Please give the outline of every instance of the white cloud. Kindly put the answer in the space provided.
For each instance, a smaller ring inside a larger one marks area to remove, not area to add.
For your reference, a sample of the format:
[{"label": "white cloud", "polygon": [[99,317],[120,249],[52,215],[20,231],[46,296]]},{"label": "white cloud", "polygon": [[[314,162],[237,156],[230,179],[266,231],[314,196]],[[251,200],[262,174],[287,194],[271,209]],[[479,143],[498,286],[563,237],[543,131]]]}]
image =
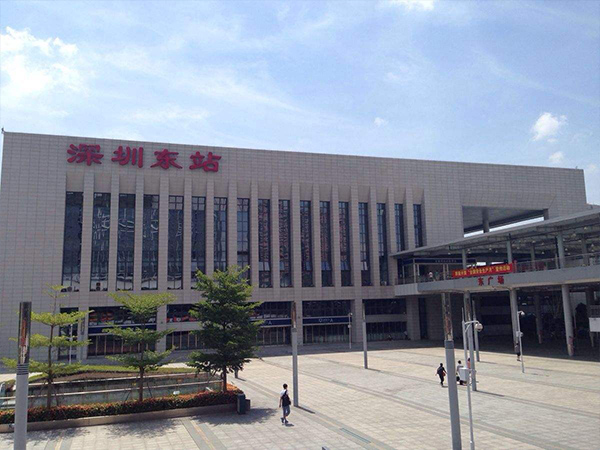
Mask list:
[{"label": "white cloud", "polygon": [[561,164],[564,160],[564,153],[561,151],[559,151],[554,153],[549,156],[549,160],[550,164],[555,165]]},{"label": "white cloud", "polygon": [[542,113],[530,130],[533,135],[532,140],[535,141],[546,140],[551,143],[557,142],[555,137],[562,126],[563,127],[567,122],[567,118],[565,115],[557,116],[553,116],[550,112]]},{"label": "white cloud", "polygon": [[382,118],[378,117],[377,116],[374,120],[374,124],[376,127],[380,127],[385,126],[388,124],[388,121]]},{"label": "white cloud", "polygon": [[165,105],[156,110],[142,110],[126,116],[123,120],[142,123],[162,123],[174,121],[185,122],[195,122],[205,120],[209,115],[207,111],[199,110],[187,110],[175,105]]},{"label": "white cloud", "polygon": [[386,4],[393,5],[400,5],[404,7],[408,10],[420,10],[429,11],[434,9],[434,5],[436,0],[389,0]]},{"label": "white cloud", "polygon": [[587,174],[593,174],[597,173],[600,170],[597,164],[592,163],[588,165],[584,169]]}]

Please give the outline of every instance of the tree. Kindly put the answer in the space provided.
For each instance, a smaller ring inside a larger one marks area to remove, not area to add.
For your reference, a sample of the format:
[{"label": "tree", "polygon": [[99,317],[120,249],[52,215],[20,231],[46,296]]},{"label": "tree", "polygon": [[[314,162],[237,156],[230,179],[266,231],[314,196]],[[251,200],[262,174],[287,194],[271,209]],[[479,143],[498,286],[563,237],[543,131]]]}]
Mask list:
[{"label": "tree", "polygon": [[143,401],[143,384],[145,372],[156,370],[168,361],[163,361],[172,351],[159,352],[149,349],[156,346],[157,341],[169,334],[172,330],[159,331],[147,328],[147,324],[150,319],[156,316],[159,308],[175,301],[176,297],[170,293],[133,294],[129,293],[116,293],[108,295],[123,306],[129,313],[135,324],[140,324],[135,327],[120,327],[115,325],[103,331],[114,335],[122,339],[124,343],[134,349],[133,353],[111,356],[107,358],[120,362],[124,366],[136,368],[139,372],[138,386],[139,392],[139,401]]},{"label": "tree", "polygon": [[[47,400],[46,407],[50,409],[54,381],[57,377],[66,375],[75,372],[80,368],[82,364],[69,364],[54,362],[53,357],[58,355],[59,349],[69,349],[88,345],[89,341],[73,341],[70,336],[55,336],[55,330],[77,323],[87,315],[89,311],[78,311],[66,313],[57,312],[58,300],[69,295],[61,293],[65,287],[58,285],[50,285],[45,292],[53,301],[52,311],[40,313],[32,312],[31,319],[35,322],[41,323],[50,327],[50,335],[33,334],[30,338],[30,348],[47,348],[47,362],[30,360],[29,366],[31,372],[40,372],[44,374],[47,384]],[[14,359],[4,358],[3,362],[7,367],[15,368],[18,362]]]},{"label": "tree", "polygon": [[251,320],[253,311],[261,302],[249,302],[253,289],[241,275],[249,269],[235,266],[229,266],[226,271],[215,271],[213,276],[209,277],[198,271],[195,289],[201,292],[205,299],[196,304],[190,314],[199,320],[200,329],[195,331],[205,351],[196,351],[191,353],[188,365],[199,371],[204,371],[212,374],[221,373],[222,390],[227,391],[227,373],[242,369],[245,363],[249,362],[249,358],[255,357],[256,347],[255,348],[256,337],[260,327],[260,322]]}]

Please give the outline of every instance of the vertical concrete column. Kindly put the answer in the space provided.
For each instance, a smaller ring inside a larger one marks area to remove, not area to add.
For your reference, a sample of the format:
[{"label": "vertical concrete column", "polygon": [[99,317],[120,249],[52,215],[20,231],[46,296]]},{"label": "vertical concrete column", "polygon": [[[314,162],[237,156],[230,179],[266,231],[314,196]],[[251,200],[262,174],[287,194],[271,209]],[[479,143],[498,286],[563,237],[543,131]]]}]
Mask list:
[{"label": "vertical concrete column", "polygon": [[458,398],[457,387],[454,376],[455,366],[454,346],[452,324],[452,311],[450,294],[444,293],[442,296],[442,310],[444,327],[446,366],[446,371],[448,375],[448,384],[449,404],[451,425],[452,441],[452,446],[453,450],[459,450],[462,448],[460,426],[460,418]]},{"label": "vertical concrete column", "polygon": [[301,298],[297,298],[292,306],[293,307],[295,306],[296,311],[297,325],[297,331],[298,345],[303,345],[303,303]]},{"label": "vertical concrete column", "polygon": [[[300,188],[298,183],[292,183],[291,204],[291,240],[292,276],[293,286],[300,302],[301,302],[301,287],[302,289],[301,274],[302,269],[301,260],[301,246],[300,223]],[[302,340],[302,332],[299,328],[299,342]],[[301,323],[301,316],[298,316],[299,323],[299,327]]]},{"label": "vertical concrete column", "polygon": [[467,264],[468,262],[467,257],[467,253],[466,249],[462,249],[461,253],[462,255],[462,268],[465,269],[467,268]]},{"label": "vertical concrete column", "polygon": [[227,266],[237,265],[237,186],[236,181],[229,181],[228,189],[227,212]]},{"label": "vertical concrete column", "polygon": [[562,233],[559,233],[556,238],[557,239],[557,243],[559,262],[559,267],[564,269],[565,265],[565,256],[564,243],[564,239]]},{"label": "vertical concrete column", "polygon": [[190,290],[191,286],[191,270],[192,224],[192,179],[187,177],[184,181],[184,196],[183,239],[183,285],[184,297],[189,297]]},{"label": "vertical concrete column", "polygon": [[358,190],[357,186],[351,186],[350,199],[350,225],[351,247],[351,267],[353,280],[353,285],[357,294],[357,298],[360,297],[360,293],[362,292],[361,285],[361,273],[360,250],[359,225],[358,208]]},{"label": "vertical concrete column", "polygon": [[420,340],[421,338],[420,326],[419,313],[419,298],[415,296],[411,296],[406,298],[407,316],[407,328],[408,336],[410,340]]},{"label": "vertical concrete column", "polygon": [[489,212],[488,208],[483,208],[482,213],[482,220],[483,232],[487,234],[490,230],[489,217]]},{"label": "vertical concrete column", "polygon": [[118,232],[119,208],[119,178],[118,174],[113,174],[111,178],[111,197],[110,210],[109,253],[108,276],[108,291],[113,293],[116,289],[116,274],[117,264]]},{"label": "vertical concrete column", "polygon": [[581,249],[583,257],[582,262],[584,266],[590,265],[589,264],[589,257],[588,252],[587,241],[584,235],[581,235]]},{"label": "vertical concrete column", "polygon": [[370,188],[369,207],[369,236],[371,251],[370,250],[372,285],[375,286],[380,286],[380,280],[379,253],[379,247],[377,205],[376,189],[372,187]]},{"label": "vertical concrete column", "polygon": [[159,204],[159,226],[158,279],[158,292],[167,292],[168,253],[169,223],[169,178],[165,176],[160,177]]},{"label": "vertical concrete column", "polygon": [[530,259],[532,263],[535,262],[536,258],[535,253],[535,246],[532,246],[530,249]]},{"label": "vertical concrete column", "polygon": [[388,270],[389,274],[389,281],[390,285],[395,285],[398,278],[397,261],[391,255],[397,251],[395,227],[395,210],[394,191],[394,187],[390,186],[387,190],[386,217],[387,239]]},{"label": "vertical concrete column", "polygon": [[135,211],[134,258],[134,290],[138,291],[141,290],[142,270],[142,263],[143,255],[142,251],[143,247],[143,228],[144,194],[144,179],[142,175],[138,175],[136,178],[135,194],[136,193]]},{"label": "vertical concrete column", "polygon": [[571,304],[570,299],[569,286],[565,284],[561,286],[565,326],[565,331],[568,353],[570,357],[574,356],[574,341],[573,320]]},{"label": "vertical concrete column", "polygon": [[[585,292],[586,296],[586,308],[588,319],[590,316],[591,307],[594,303],[594,288],[592,287],[587,287]],[[590,332],[589,333],[591,344],[591,346],[594,347],[594,333]]]},{"label": "vertical concrete column", "polygon": [[[259,285],[259,267],[258,244],[258,187],[257,183],[253,181],[251,185],[250,202],[250,267],[251,265],[250,274],[250,278],[252,286],[257,289]],[[236,203],[236,211],[237,209],[237,201]],[[237,262],[237,255],[236,257],[236,264]]]},{"label": "vertical concrete column", "polygon": [[540,293],[536,292],[534,295],[534,304],[536,320],[536,332],[538,339],[539,344],[542,344],[543,340],[543,332],[542,334],[543,329],[542,316],[540,297]]},{"label": "vertical concrete column", "polygon": [[214,182],[208,179],[207,183],[206,194],[205,217],[205,249],[206,253],[205,257],[206,263],[206,275],[211,276],[214,272]]},{"label": "vertical concrete column", "polygon": [[517,335],[518,329],[518,325],[517,321],[519,320],[518,315],[518,298],[516,289],[509,289],[509,295],[511,314],[512,329],[513,341],[513,345],[517,344],[519,340]]},{"label": "vertical concrete column", "polygon": [[356,297],[352,303],[351,307],[352,309],[352,342],[362,342],[363,334],[363,329],[362,325],[363,319],[363,307],[362,305],[364,300],[360,298]]},{"label": "vertical concrete column", "polygon": [[509,237],[509,239],[506,243],[507,253],[507,262],[512,264],[513,260],[512,243],[510,239]]},{"label": "vertical concrete column", "polygon": [[340,292],[341,282],[341,268],[340,245],[339,207],[339,193],[337,184],[332,186],[331,205],[331,238],[332,260],[332,264],[333,280],[337,296]]},{"label": "vertical concrete column", "polygon": [[314,272],[313,274],[314,278],[314,285],[317,289],[322,287],[321,267],[321,237],[320,214],[320,196],[319,185],[313,185],[312,206],[311,214],[312,218],[312,237],[313,251],[312,255]]},{"label": "vertical concrete column", "polygon": [[274,289],[274,294],[275,298],[279,298],[280,286],[280,263],[279,242],[280,238],[279,233],[279,198],[278,185],[273,182],[271,192],[271,267],[272,285]]},{"label": "vertical concrete column", "polygon": [[405,193],[404,211],[405,229],[405,241],[408,249],[414,249],[416,244],[415,243],[414,215],[413,206],[413,194],[411,186],[407,186]]}]

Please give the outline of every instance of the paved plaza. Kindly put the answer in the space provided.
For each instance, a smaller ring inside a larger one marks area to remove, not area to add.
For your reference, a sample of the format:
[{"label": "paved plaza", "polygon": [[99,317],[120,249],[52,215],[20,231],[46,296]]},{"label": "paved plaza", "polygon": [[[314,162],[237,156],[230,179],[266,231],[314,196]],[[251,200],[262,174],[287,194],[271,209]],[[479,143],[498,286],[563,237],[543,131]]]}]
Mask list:
[{"label": "paved plaza", "polygon": [[[292,408],[289,426],[282,425],[277,405],[282,382],[291,383],[291,359],[290,355],[265,357],[251,362],[235,381],[252,401],[252,410],[246,415],[231,414],[41,432],[30,432],[30,449],[91,450],[180,449],[343,449],[358,448],[381,449],[447,449],[451,447],[447,388],[441,388],[434,371],[444,359],[444,349],[439,347],[393,348],[384,344],[369,353],[369,371],[362,368],[362,351],[319,352],[316,347],[299,357],[300,408]],[[522,374],[514,354],[481,351],[481,362],[478,366],[479,391],[472,396],[476,444],[478,448],[495,449],[600,449],[600,364],[596,362],[543,357],[526,357],[526,373]],[[466,386],[459,386],[460,407],[463,448],[469,448],[469,436]],[[12,448],[12,435],[2,434],[0,438],[0,449]],[[463,359],[462,349],[456,349],[456,359]]]}]

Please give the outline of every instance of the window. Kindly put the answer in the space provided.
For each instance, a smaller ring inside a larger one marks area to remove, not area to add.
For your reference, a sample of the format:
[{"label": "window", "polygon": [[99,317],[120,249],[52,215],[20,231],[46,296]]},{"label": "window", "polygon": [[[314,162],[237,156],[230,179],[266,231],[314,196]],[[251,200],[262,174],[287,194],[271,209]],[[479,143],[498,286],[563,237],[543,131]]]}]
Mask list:
[{"label": "window", "polygon": [[290,223],[291,221],[290,200],[279,200],[279,243],[280,265],[280,287],[292,287],[291,256],[291,228]]},{"label": "window", "polygon": [[80,285],[81,257],[82,229],[83,192],[66,192],[66,199],[63,250],[62,284],[69,291],[79,291]]},{"label": "window", "polygon": [[108,285],[109,242],[110,236],[110,193],[94,193],[93,215],[92,226],[92,253],[90,287],[90,291],[108,291]]},{"label": "window", "polygon": [[158,289],[158,251],[159,229],[159,195],[144,195],[143,216],[143,223],[142,232],[143,236],[142,247],[142,290],[154,290]]},{"label": "window", "polygon": [[312,232],[311,203],[310,201],[300,201],[300,221],[301,243],[302,284],[303,287],[314,287],[312,255]]},{"label": "window", "polygon": [[333,282],[331,256],[331,228],[330,224],[331,220],[330,207],[330,202],[324,201],[320,201],[320,221],[321,255],[321,269],[322,287],[328,287],[333,286]]},{"label": "window", "polygon": [[406,326],[406,322],[400,321],[395,322],[367,322],[367,340],[371,341],[398,340],[407,339]]},{"label": "window", "polygon": [[272,287],[271,274],[271,239],[270,235],[271,231],[270,220],[270,200],[266,199],[258,199],[258,230],[259,274],[259,287],[264,288],[268,288]]},{"label": "window", "polygon": [[359,229],[361,276],[361,280],[362,286],[372,286],[370,267],[369,236],[368,209],[368,203],[359,203]]},{"label": "window", "polygon": [[191,249],[191,276],[192,286],[194,286],[197,280],[195,275],[199,269],[202,273],[206,273],[206,197],[193,197],[192,199],[191,236],[192,240]]},{"label": "window", "polygon": [[[237,265],[241,268],[248,266],[250,266],[250,221],[249,216],[250,204],[250,200],[246,198],[237,198]],[[248,269],[243,275],[246,279],[250,279],[250,270]]]},{"label": "window", "polygon": [[387,286],[389,283],[388,260],[387,255],[387,228],[386,203],[377,203],[377,218],[378,240],[378,253],[379,259],[380,281],[380,286]]},{"label": "window", "polygon": [[363,300],[365,303],[365,313],[367,316],[372,315],[391,315],[406,314],[406,303],[405,299],[401,298],[400,299],[394,298],[389,299],[373,299]]},{"label": "window", "polygon": [[196,332],[190,331],[176,331],[167,335],[166,340],[166,349],[175,351],[180,350],[184,351],[194,349],[201,349],[203,348],[199,339],[199,337]]},{"label": "window", "polygon": [[226,271],[227,267],[227,198],[214,197],[214,270]]},{"label": "window", "polygon": [[194,322],[198,320],[190,315],[190,311],[195,308],[193,304],[178,304],[174,305],[167,305],[167,322],[171,323],[184,322]]},{"label": "window", "polygon": [[339,221],[340,243],[340,256],[341,282],[342,286],[352,286],[351,261],[350,233],[349,206],[349,202],[339,202]]},{"label": "window", "polygon": [[135,225],[135,204],[136,198],[135,194],[119,194],[119,208],[118,225],[117,248],[117,259],[116,290],[133,290],[134,261]]},{"label": "window", "polygon": [[338,317],[347,316],[351,311],[351,300],[333,300],[331,301],[304,301],[302,307],[303,313],[303,317]]},{"label": "window", "polygon": [[171,195],[169,198],[169,211],[168,234],[168,272],[167,277],[168,285],[168,289],[183,289],[183,216],[184,212],[183,207],[183,196],[177,196]]},{"label": "window", "polygon": [[402,251],[406,249],[405,243],[404,230],[404,221],[403,204],[395,204],[395,227],[396,237],[397,251]]},{"label": "window", "polygon": [[291,318],[291,302],[264,302],[257,306],[254,311],[253,319],[260,320],[282,318]]},{"label": "window", "polygon": [[420,204],[413,204],[414,222],[415,244],[416,247],[421,247],[425,245],[423,237],[423,227],[422,212],[422,208]]}]

